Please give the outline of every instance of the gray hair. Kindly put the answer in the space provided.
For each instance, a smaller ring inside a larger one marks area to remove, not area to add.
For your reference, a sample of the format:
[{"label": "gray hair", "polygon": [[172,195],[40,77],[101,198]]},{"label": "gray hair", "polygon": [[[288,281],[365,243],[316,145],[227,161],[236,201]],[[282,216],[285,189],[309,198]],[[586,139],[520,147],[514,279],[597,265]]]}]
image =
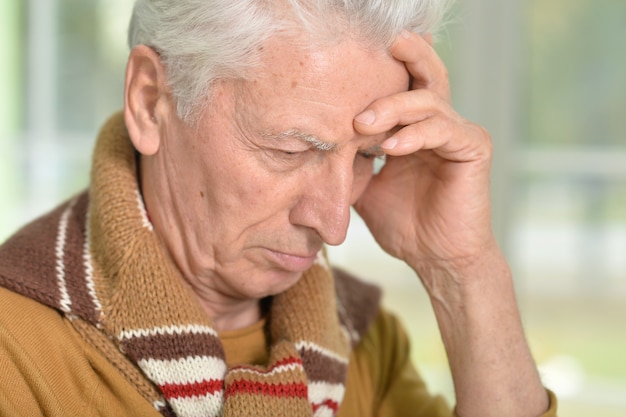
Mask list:
[{"label": "gray hair", "polygon": [[230,79],[246,79],[249,70],[259,64],[261,47],[269,37],[280,31],[303,29],[323,40],[348,34],[375,45],[389,47],[397,34],[404,29],[418,33],[434,32],[447,8],[449,0],[136,0],[129,29],[128,42],[131,48],[141,44],[149,46],[159,53],[167,72],[168,82],[176,99],[178,116],[184,120],[193,122],[209,93],[211,85],[217,80]]}]

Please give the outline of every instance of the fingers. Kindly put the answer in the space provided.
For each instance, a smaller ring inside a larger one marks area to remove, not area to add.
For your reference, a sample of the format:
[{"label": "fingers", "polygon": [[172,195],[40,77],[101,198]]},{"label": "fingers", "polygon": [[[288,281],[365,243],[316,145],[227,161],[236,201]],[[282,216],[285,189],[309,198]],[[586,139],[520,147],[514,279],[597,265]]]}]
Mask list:
[{"label": "fingers", "polygon": [[444,103],[450,104],[450,99],[448,77],[445,66],[431,46],[432,38],[429,34],[422,36],[404,30],[393,44],[391,51],[393,56],[404,63],[411,76],[412,84],[409,91],[378,99],[371,104],[367,110],[355,117],[355,121],[359,131],[365,134],[378,134],[382,130],[374,131],[372,127],[375,123],[378,129],[389,129],[398,124],[415,123],[428,116],[428,110],[432,111],[435,107],[442,107]]},{"label": "fingers", "polygon": [[423,150],[432,150],[441,157],[451,161],[467,161],[483,159],[488,160],[491,155],[491,138],[485,129],[462,118],[445,102],[437,95],[427,90],[418,90],[381,98],[372,104],[367,110],[356,117],[354,125],[359,132],[366,135],[373,135],[391,131],[398,126],[401,126],[380,146],[386,154],[396,156],[408,155]]},{"label": "fingers", "polygon": [[492,150],[491,138],[486,130],[475,124],[465,121],[455,120],[441,116],[436,116],[422,122],[405,126],[384,142],[381,146],[386,154],[396,156],[409,155],[419,151],[430,150],[445,160],[456,162],[487,161],[491,160]]},{"label": "fingers", "polygon": [[445,65],[432,46],[432,35],[428,34],[421,36],[412,32],[404,31],[397,38],[391,49],[392,55],[397,59],[404,62],[413,80],[411,87],[412,90],[424,88],[429,89],[437,93],[445,100],[450,102],[450,91],[449,86],[448,73]]},{"label": "fingers", "polygon": [[423,89],[396,94],[379,99],[370,105],[367,110],[355,117],[354,125],[356,130],[365,135],[374,135],[387,132],[394,132],[381,146],[386,154],[396,156],[408,155],[423,150],[432,150],[441,157],[447,160],[460,162],[491,159],[491,139],[485,129],[464,119],[453,110],[451,106],[438,95],[429,90]]},{"label": "fingers", "polygon": [[375,101],[363,112],[355,117],[355,126],[360,133],[367,135],[373,135],[388,131],[396,126],[402,126],[422,121],[442,111],[442,108],[449,107],[440,97],[427,90],[417,90],[404,92],[381,98]]},{"label": "fingers", "polygon": [[364,135],[373,135],[386,132],[398,125],[402,126],[422,121],[438,112],[444,111],[453,114],[450,103],[449,85],[445,66],[431,46],[432,38],[428,33],[425,37],[404,30],[396,39],[391,52],[396,59],[403,61],[412,78],[411,87],[409,91],[381,98],[375,101],[363,112],[355,117],[354,121],[355,129]]},{"label": "fingers", "polygon": [[392,47],[392,54],[397,59],[403,61],[412,78],[411,90],[378,99],[354,119],[354,128],[363,135],[374,135],[391,131],[395,128],[400,128],[381,145],[386,154],[397,156],[406,155],[422,150],[432,150],[440,156],[448,160],[461,161],[490,158],[491,152],[491,139],[484,129],[465,120],[451,108],[448,75],[445,66],[432,47],[432,37],[428,35],[421,36],[410,32],[402,32]]},{"label": "fingers", "polygon": [[[421,35],[421,36],[432,48],[433,44],[433,38],[432,33],[426,33]],[[406,36],[405,34],[404,36]]]}]

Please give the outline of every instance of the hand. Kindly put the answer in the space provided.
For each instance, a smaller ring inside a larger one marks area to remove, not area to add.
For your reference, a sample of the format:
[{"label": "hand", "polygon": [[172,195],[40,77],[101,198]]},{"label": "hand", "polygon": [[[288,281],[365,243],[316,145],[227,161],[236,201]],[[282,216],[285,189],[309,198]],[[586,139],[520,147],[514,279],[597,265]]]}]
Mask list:
[{"label": "hand", "polygon": [[489,182],[492,147],[490,137],[484,129],[460,117],[451,107],[448,80],[445,67],[432,48],[429,37],[403,33],[391,48],[393,56],[404,63],[412,79],[409,91],[378,99],[354,120],[355,129],[364,135],[379,134],[397,129],[382,146],[388,156],[386,164],[378,175],[374,176],[355,205],[381,247],[392,255],[404,260],[418,273],[431,298],[453,376],[457,402],[456,411],[459,416],[536,416],[547,410],[549,404],[525,340],[516,304],[509,268],[498,248],[491,228]]},{"label": "hand", "polygon": [[383,249],[394,256],[404,260],[419,272],[422,267],[442,263],[461,264],[496,246],[492,231],[489,190],[490,163],[492,152],[491,139],[484,129],[462,118],[452,109],[446,68],[432,47],[430,37],[404,32],[396,39],[391,52],[395,58],[404,62],[411,77],[410,91],[375,100],[363,113],[363,117],[375,115],[374,121],[368,124],[360,122],[361,116],[356,116],[354,128],[362,134],[373,135],[399,128],[382,146],[388,159],[381,172],[373,178],[363,194],[354,205]]}]

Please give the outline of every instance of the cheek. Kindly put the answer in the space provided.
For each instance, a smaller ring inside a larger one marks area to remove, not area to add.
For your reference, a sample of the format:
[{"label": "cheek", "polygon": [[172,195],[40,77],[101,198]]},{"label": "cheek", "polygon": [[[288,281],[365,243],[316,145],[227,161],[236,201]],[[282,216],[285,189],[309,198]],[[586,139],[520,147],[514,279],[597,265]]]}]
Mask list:
[{"label": "cheek", "polygon": [[217,195],[217,200],[215,204],[220,206],[222,212],[229,217],[238,217],[242,222],[247,223],[263,220],[284,209],[288,206],[294,191],[299,188],[294,181],[269,174],[254,163],[250,163],[230,171],[230,175],[225,175],[218,185],[220,191]]}]

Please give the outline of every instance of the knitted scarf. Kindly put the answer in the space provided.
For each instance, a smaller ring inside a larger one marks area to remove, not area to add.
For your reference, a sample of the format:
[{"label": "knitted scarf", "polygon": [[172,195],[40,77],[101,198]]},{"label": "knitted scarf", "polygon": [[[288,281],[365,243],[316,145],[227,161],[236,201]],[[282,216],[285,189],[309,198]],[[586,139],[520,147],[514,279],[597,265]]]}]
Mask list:
[{"label": "knitted scarf", "polygon": [[155,234],[145,211],[138,185],[135,155],[121,115],[117,114],[108,121],[99,136],[95,149],[90,189],[22,229],[0,248],[0,285],[61,311],[85,339],[96,348],[165,416],[330,416],[336,414],[343,398],[345,379],[350,351],[369,326],[378,308],[378,290],[352,278],[330,270],[323,256],[287,291],[273,298],[268,317],[269,361],[266,366],[242,365],[228,368],[217,332]]}]

